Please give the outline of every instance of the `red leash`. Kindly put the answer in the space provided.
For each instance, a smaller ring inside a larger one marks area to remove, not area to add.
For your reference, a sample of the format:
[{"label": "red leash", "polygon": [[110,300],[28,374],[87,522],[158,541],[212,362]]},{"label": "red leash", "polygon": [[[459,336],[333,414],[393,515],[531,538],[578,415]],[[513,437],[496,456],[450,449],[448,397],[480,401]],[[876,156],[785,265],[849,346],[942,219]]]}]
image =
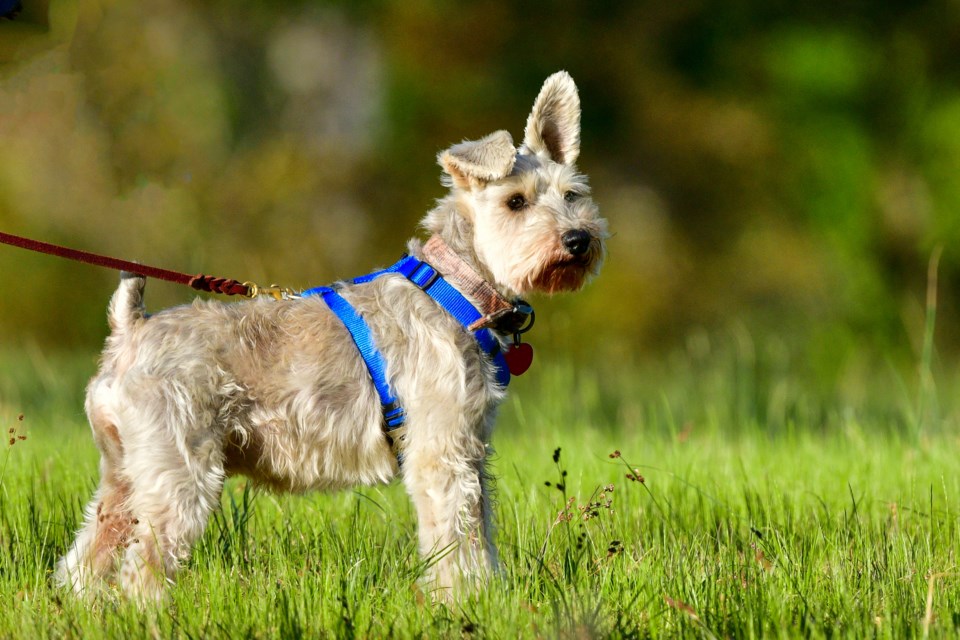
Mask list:
[{"label": "red leash", "polygon": [[171,282],[187,285],[197,290],[230,295],[242,295],[252,297],[250,285],[231,279],[214,277],[201,274],[191,275],[100,255],[33,240],[10,234],[0,232],[0,243],[6,244],[37,252],[61,257],[89,264],[138,274]]}]

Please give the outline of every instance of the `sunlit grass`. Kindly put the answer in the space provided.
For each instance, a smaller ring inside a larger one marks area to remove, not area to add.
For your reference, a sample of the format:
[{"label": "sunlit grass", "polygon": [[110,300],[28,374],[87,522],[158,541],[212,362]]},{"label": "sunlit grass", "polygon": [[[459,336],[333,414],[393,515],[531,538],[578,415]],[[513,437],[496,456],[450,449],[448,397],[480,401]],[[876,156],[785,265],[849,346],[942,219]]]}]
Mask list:
[{"label": "sunlit grass", "polygon": [[942,401],[942,421],[919,432],[911,416],[913,385],[884,372],[853,401],[817,397],[796,380],[734,349],[700,362],[688,353],[649,373],[638,367],[580,369],[547,357],[513,387],[495,432],[499,539],[503,572],[482,593],[456,606],[434,605],[417,584],[424,567],[416,555],[415,516],[400,484],[333,494],[280,496],[253,490],[241,477],[228,482],[222,505],[165,607],[144,612],[110,596],[89,607],[50,585],[52,566],[69,543],[96,482],[97,456],[82,415],[82,389],[93,359],[46,358],[38,351],[4,353],[0,424],[8,434],[0,458],[0,590],[0,637],[442,637],[463,635],[493,637],[711,637],[808,636],[949,637],[960,631],[960,484],[956,402]]}]

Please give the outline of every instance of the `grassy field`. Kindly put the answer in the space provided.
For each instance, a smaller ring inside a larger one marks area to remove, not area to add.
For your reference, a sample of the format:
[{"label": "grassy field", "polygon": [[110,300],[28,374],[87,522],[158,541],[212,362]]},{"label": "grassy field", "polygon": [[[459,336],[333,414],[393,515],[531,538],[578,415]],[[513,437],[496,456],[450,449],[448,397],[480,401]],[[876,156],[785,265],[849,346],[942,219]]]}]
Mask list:
[{"label": "grassy field", "polygon": [[97,457],[82,414],[82,387],[94,367],[93,356],[49,358],[36,348],[0,352],[0,425],[8,432],[0,467],[0,637],[232,637],[739,637],[955,637],[960,631],[960,476],[956,459],[960,446],[959,387],[952,375],[921,392],[891,370],[872,372],[869,385],[850,385],[828,394],[812,393],[775,362],[741,348],[667,358],[656,372],[626,365],[582,370],[548,355],[512,387],[495,435],[499,532],[503,572],[483,593],[454,607],[432,604],[418,586],[414,514],[399,484],[330,495],[278,496],[253,490],[240,478],[229,481],[223,504],[164,608],[144,611],[112,598],[88,607],[50,585],[51,569],[69,542],[96,481]]}]

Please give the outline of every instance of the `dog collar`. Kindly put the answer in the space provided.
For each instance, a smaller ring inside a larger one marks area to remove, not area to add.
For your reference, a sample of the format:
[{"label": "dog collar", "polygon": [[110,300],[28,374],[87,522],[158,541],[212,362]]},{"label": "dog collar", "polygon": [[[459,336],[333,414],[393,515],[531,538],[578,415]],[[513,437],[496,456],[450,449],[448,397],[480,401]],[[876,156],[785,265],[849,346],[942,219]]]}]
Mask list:
[{"label": "dog collar", "polygon": [[477,302],[483,315],[467,328],[473,330],[484,328],[492,328],[500,332],[516,336],[527,331],[532,327],[534,316],[532,307],[522,299],[518,298],[512,301],[506,299],[486,280],[471,267],[443,241],[439,235],[433,235],[421,248],[426,261],[435,267],[446,278],[454,283],[470,297]]}]

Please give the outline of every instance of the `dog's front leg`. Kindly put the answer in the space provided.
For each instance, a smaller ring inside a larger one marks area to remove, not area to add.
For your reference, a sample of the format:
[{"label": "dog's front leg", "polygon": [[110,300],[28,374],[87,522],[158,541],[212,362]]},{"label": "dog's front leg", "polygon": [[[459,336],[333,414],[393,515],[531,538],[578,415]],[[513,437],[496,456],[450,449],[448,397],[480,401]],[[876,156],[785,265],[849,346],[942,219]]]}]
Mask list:
[{"label": "dog's front leg", "polygon": [[484,469],[486,448],[479,438],[471,436],[447,442],[442,438],[431,439],[426,446],[413,447],[406,453],[403,463],[404,482],[417,510],[421,554],[428,561],[427,585],[439,599],[450,599],[476,586],[488,577],[496,567],[496,553],[492,540],[489,487]]}]

